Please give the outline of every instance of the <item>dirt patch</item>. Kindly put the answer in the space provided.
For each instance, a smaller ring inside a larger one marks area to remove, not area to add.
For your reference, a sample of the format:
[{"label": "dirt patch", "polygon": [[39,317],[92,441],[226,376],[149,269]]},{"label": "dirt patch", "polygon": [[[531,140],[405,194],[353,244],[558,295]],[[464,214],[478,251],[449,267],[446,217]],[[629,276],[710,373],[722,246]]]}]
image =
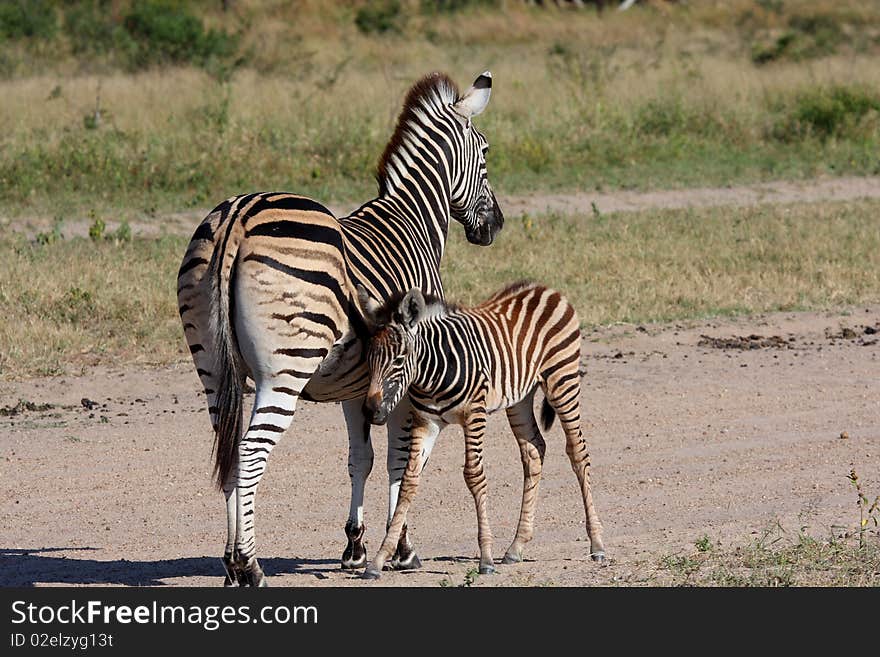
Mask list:
[{"label": "dirt patch", "polygon": [[783,349],[790,348],[791,344],[794,340],[793,336],[787,340],[779,336],[772,336],[766,337],[759,335],[753,334],[745,337],[740,336],[736,336],[728,338],[721,338],[705,335],[701,335],[697,346],[719,349],[736,349],[741,350],[771,348],[779,348]]},{"label": "dirt patch", "polygon": [[[590,446],[596,504],[604,525],[609,562],[600,566],[589,561],[582,510],[558,425],[547,434],[547,455],[539,497],[535,539],[527,546],[525,563],[499,566],[497,575],[473,577],[477,547],[473,503],[462,480],[463,444],[460,429],[449,428],[439,439],[412,511],[410,529],[425,567],[411,574],[385,572],[378,586],[637,585],[670,582],[669,572],[658,568],[668,555],[690,556],[704,537],[721,551],[751,544],[777,523],[793,537],[801,530],[822,539],[852,531],[858,525],[856,498],[847,474],[855,467],[870,499],[880,492],[880,419],[876,389],[880,374],[880,348],[859,344],[880,321],[880,307],[853,309],[850,314],[784,313],[746,319],[642,326],[622,325],[585,332],[584,427]],[[220,558],[225,537],[224,502],[211,483],[211,436],[205,407],[191,363],[162,368],[95,369],[85,375],[0,383],[0,407],[13,408],[28,400],[17,414],[0,416],[0,522],[4,528],[0,585],[221,585]],[[340,405],[300,403],[294,425],[275,450],[259,494],[257,532],[261,561],[275,586],[373,586],[339,570],[349,498],[345,430]],[[490,488],[489,509],[499,558],[515,533],[522,482],[519,454],[503,413],[490,416],[485,452]],[[375,431],[376,465],[367,487],[367,548],[373,555],[385,525],[385,432]],[[703,336],[745,336],[746,345],[776,336],[797,347],[706,347]],[[862,330],[854,339],[826,338],[845,326]]]}]

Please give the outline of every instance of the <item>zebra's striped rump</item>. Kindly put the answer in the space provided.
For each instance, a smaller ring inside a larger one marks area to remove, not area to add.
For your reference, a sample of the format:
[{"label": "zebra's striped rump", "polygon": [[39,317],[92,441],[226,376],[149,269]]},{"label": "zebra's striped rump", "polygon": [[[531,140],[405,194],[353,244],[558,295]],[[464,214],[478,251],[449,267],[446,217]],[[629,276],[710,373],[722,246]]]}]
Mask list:
[{"label": "zebra's striped rump", "polygon": [[580,328],[575,308],[557,291],[525,281],[504,288],[476,307],[452,306],[415,288],[404,295],[396,295],[383,304],[371,303],[363,289],[357,290],[372,331],[367,356],[371,382],[364,409],[374,422],[382,421],[407,392],[414,410],[412,444],[397,509],[383,544],[365,575],[376,578],[414,495],[424,460],[421,454],[422,440],[452,423],[464,427],[466,445],[465,478],[476,502],[481,573],[494,571],[491,553],[492,538],[486,511],[486,481],[482,464],[482,443],[488,413],[505,408],[522,456],[524,475],[523,500],[517,535],[504,557],[507,563],[521,560],[523,546],[532,538],[534,511],[545,446],[534,415],[533,398],[539,385],[546,394],[542,416],[546,430],[557,414],[566,436],[566,449],[581,490],[594,560],[604,559],[601,525],[593,504],[589,478],[589,461],[580,421]]}]

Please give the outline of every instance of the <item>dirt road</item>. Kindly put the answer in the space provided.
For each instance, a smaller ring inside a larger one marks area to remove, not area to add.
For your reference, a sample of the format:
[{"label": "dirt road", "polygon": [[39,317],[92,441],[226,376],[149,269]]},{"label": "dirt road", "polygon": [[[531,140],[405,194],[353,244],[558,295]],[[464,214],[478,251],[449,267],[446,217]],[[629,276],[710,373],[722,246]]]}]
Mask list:
[{"label": "dirt road", "polygon": [[[676,209],[690,207],[731,206],[827,201],[842,201],[869,198],[880,198],[880,177],[842,177],[799,181],[776,181],[720,188],[695,188],[649,191],[627,191],[562,193],[554,194],[506,195],[499,197],[499,202],[506,216],[511,217],[527,214],[538,215],[548,213],[591,215],[595,210],[602,213],[627,212],[654,209]],[[135,236],[156,236],[164,234],[189,235],[211,208],[205,208],[129,222]],[[52,217],[8,218],[0,215],[0,228],[23,232],[30,239],[39,232],[49,230],[53,222]],[[87,237],[94,219],[66,217],[61,231],[65,237]],[[344,216],[359,207],[359,203],[330,204],[329,208],[337,216]],[[120,223],[108,220],[107,231],[115,231]]]},{"label": "dirt road", "polygon": [[[847,473],[855,466],[872,496],[880,491],[880,334],[880,306],[840,315],[785,313],[743,320],[642,327],[619,326],[586,334],[584,394],[596,503],[604,523],[609,560],[603,567],[588,561],[582,510],[558,425],[551,430],[538,510],[536,537],[526,550],[526,563],[499,567],[496,575],[478,577],[474,585],[588,585],[663,582],[656,565],[664,555],[690,549],[704,535],[727,546],[744,544],[778,521],[791,533],[801,529],[826,538],[836,525],[853,528],[859,518]],[[88,584],[153,585],[221,585],[220,555],[225,536],[224,503],[210,482],[211,438],[205,409],[190,362],[159,369],[94,370],[82,376],[0,383],[0,521],[3,527],[1,585]],[[340,406],[300,403],[296,422],[274,453],[258,499],[258,538],[263,565],[273,585],[454,585],[463,583],[477,553],[474,509],[461,475],[463,443],[459,429],[448,429],[439,440],[411,515],[411,528],[425,567],[410,574],[387,572],[378,584],[364,582],[338,569],[348,504],[347,448]],[[497,556],[502,555],[515,530],[521,485],[518,451],[502,414],[491,417],[486,451]],[[367,539],[371,555],[381,539],[385,510],[384,434],[376,432],[376,464],[367,490]]]}]

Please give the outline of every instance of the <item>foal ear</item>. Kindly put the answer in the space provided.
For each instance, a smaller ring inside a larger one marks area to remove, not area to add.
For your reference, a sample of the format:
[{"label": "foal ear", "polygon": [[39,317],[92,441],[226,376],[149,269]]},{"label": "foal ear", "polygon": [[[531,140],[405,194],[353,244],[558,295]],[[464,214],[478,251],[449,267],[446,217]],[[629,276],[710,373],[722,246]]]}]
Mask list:
[{"label": "foal ear", "polygon": [[492,77],[490,71],[486,71],[477,77],[473,84],[453,106],[453,109],[460,115],[469,121],[474,116],[476,116],[483,112],[488,104],[491,95]]},{"label": "foal ear", "polygon": [[410,329],[414,328],[416,324],[424,319],[426,309],[426,305],[424,296],[420,290],[416,288],[409,291],[402,299],[398,307],[398,313],[404,326]]},{"label": "foal ear", "polygon": [[370,331],[377,324],[378,318],[378,312],[381,306],[369,293],[363,285],[357,283],[356,290],[359,303],[366,322]]}]

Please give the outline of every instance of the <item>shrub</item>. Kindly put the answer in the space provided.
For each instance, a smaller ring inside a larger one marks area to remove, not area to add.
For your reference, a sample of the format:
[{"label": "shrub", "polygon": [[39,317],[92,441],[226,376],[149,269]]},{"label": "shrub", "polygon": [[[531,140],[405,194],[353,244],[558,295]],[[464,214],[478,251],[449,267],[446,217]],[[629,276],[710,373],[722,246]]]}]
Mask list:
[{"label": "shrub", "polygon": [[358,29],[364,34],[394,32],[400,32],[403,19],[402,9],[399,0],[386,0],[382,2],[369,2],[358,10],[355,17],[355,23]]},{"label": "shrub", "polygon": [[65,9],[64,16],[65,31],[70,40],[72,49],[75,54],[103,54],[122,47],[122,41],[130,40],[129,36],[121,26],[115,23],[109,9],[107,0],[92,0],[72,4]]},{"label": "shrub", "polygon": [[775,128],[774,137],[784,141],[791,141],[806,135],[814,135],[824,140],[833,136],[855,136],[862,120],[871,112],[880,112],[880,95],[864,87],[838,85],[830,87],[819,87],[798,93],[790,107],[786,108],[782,119]]},{"label": "shrub", "polygon": [[237,48],[237,37],[223,31],[205,30],[200,19],[190,13],[181,5],[170,0],[137,0],[123,22],[125,30],[136,45],[130,54],[130,62],[133,68],[142,68],[165,63],[190,63],[205,65],[211,58],[222,59],[231,57]]},{"label": "shrub", "polygon": [[54,9],[47,0],[0,0],[0,36],[11,39],[26,38],[33,38],[50,39],[55,35],[57,28],[57,17]]}]

